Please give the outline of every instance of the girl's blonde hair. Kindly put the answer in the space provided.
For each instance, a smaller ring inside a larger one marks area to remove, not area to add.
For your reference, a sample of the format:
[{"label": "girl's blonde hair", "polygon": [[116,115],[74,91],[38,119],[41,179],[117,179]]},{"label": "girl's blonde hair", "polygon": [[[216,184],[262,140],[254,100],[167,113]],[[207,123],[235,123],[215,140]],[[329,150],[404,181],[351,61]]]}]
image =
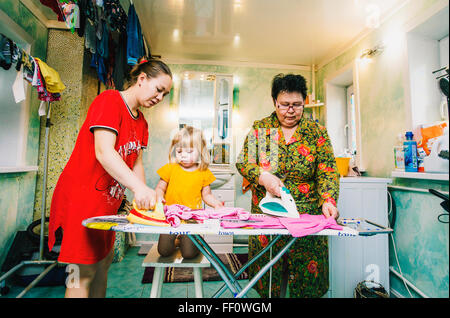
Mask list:
[{"label": "girl's blonde hair", "polygon": [[201,130],[190,126],[185,126],[177,132],[172,141],[169,152],[169,163],[178,163],[176,157],[176,148],[193,148],[197,150],[199,154],[199,170],[203,171],[207,169],[210,163],[210,155],[203,134]]}]

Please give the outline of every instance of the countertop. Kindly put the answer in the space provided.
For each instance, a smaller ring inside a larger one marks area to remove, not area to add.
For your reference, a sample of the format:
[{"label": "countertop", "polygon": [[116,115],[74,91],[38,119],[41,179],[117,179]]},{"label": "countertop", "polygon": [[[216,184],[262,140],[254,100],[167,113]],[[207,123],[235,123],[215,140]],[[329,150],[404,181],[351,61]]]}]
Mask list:
[{"label": "countertop", "polygon": [[367,177],[366,177],[341,177],[340,179],[340,183],[392,183],[392,179],[388,178]]}]

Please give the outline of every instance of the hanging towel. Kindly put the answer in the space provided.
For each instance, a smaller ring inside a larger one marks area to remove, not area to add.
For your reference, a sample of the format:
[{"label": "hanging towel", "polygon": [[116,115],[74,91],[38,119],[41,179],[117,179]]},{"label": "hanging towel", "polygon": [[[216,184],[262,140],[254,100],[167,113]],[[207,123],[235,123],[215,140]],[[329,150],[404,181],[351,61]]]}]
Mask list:
[{"label": "hanging towel", "polygon": [[75,3],[69,2],[71,3],[65,3],[59,2],[59,5],[61,10],[64,17],[65,23],[68,28],[71,29],[71,32],[74,33],[76,28],[79,28],[80,21],[79,6]]},{"label": "hanging towel", "polygon": [[86,13],[87,11],[87,2],[91,0],[78,0],[79,12],[79,25],[77,29],[76,28],[78,37],[83,37],[85,33],[85,29],[87,21]]},{"label": "hanging towel", "polygon": [[105,0],[104,3],[105,14],[109,23],[110,28],[120,33],[126,32],[127,16],[119,0]]},{"label": "hanging towel", "polygon": [[96,69],[98,77],[101,82],[106,85],[107,81],[107,72],[104,60],[100,55],[99,53],[94,53],[96,54],[92,54],[92,57],[90,66]]},{"label": "hanging towel", "polygon": [[127,34],[127,63],[130,65],[135,65],[138,63],[138,59],[144,55],[143,48],[142,37],[142,33],[140,23],[133,4],[131,4],[129,8],[128,15],[127,28],[126,26]]},{"label": "hanging towel", "polygon": [[62,81],[61,80],[58,72],[49,66],[38,58],[35,58],[38,64],[43,78],[45,83],[46,88],[49,93],[60,93],[66,88]]},{"label": "hanging towel", "polygon": [[46,6],[50,8],[57,14],[58,20],[59,21],[63,22],[64,20],[64,16],[61,10],[60,9],[58,2],[58,0],[40,0],[41,3]]},{"label": "hanging towel", "polygon": [[49,93],[46,88],[44,80],[43,80],[41,72],[39,68],[39,65],[36,60],[38,59],[34,58],[36,62],[34,63],[35,67],[35,73],[34,71],[32,82],[31,82],[33,87],[36,87],[36,89],[38,93],[38,99],[42,101],[41,104],[39,111],[39,115],[41,116],[45,115],[45,106],[43,109],[42,102],[56,101],[60,101],[61,97],[60,93]]},{"label": "hanging towel", "polygon": [[127,36],[126,32],[122,32],[119,36],[118,46],[116,46],[115,57],[115,61],[113,71],[113,80],[116,90],[122,90],[124,85],[123,85],[126,78],[126,74],[128,74],[130,66],[127,63]]},{"label": "hanging towel", "polygon": [[101,38],[97,39],[96,51],[103,59],[107,59],[109,55],[109,46],[108,48],[109,42],[109,34],[108,27],[105,20],[100,20],[99,24],[101,24],[102,25],[101,30]]},{"label": "hanging towel", "polygon": [[85,48],[89,50],[92,54],[96,54],[97,44],[97,40],[95,27],[93,23],[88,20],[85,27]]}]

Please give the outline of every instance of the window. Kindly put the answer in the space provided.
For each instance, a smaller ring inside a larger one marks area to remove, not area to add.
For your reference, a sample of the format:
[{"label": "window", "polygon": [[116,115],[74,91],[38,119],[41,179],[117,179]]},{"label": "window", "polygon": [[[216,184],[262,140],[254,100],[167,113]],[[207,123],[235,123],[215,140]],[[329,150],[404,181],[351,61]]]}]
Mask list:
[{"label": "window", "polygon": [[356,139],[356,111],[355,98],[353,89],[353,85],[347,86],[347,124],[346,122],[347,146],[348,152],[355,156],[356,153],[357,146]]},{"label": "window", "polygon": [[[443,8],[436,7],[433,11],[424,13],[425,18],[414,19],[413,24],[408,27],[407,38],[408,69],[409,79],[406,86],[409,87],[409,99],[410,109],[408,121],[411,130],[416,130],[422,125],[430,124],[444,120],[448,120],[447,106],[446,99],[440,90],[438,83],[436,78],[440,75],[445,74],[445,70],[449,65],[448,54],[449,14],[448,5]],[[437,73],[433,73],[439,69],[445,69],[442,71]],[[416,24],[416,20],[421,21]]]},{"label": "window", "polygon": [[325,79],[326,113],[326,123],[327,129],[333,148],[335,156],[342,156],[351,154],[360,171],[364,171],[364,167],[362,159],[362,152],[360,144],[360,127],[357,92],[357,77],[355,73],[356,66],[351,63]]}]

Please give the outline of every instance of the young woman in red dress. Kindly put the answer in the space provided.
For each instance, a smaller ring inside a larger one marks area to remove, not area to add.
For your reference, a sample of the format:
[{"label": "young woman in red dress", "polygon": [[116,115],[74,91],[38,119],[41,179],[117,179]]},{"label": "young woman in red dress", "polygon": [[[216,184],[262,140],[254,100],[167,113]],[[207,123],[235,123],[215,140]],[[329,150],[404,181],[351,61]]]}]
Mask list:
[{"label": "young woman in red dress", "polygon": [[62,263],[75,264],[79,270],[79,278],[76,283],[66,286],[65,297],[105,297],[108,270],[113,258],[114,232],[89,229],[82,226],[81,221],[90,217],[116,214],[120,206],[126,187],[132,191],[137,206],[142,209],[152,209],[156,202],[156,192],[146,185],[142,158],[143,150],[147,147],[148,137],[148,125],[139,107],[150,108],[162,101],[165,95],[169,93],[172,85],[172,74],[167,65],[158,60],[143,60],[130,71],[130,80],[123,91],[113,90],[106,90],[95,98],[90,107],[85,121],[79,132],[73,152],[58,181],[53,194],[50,212],[49,233],[49,251],[53,247],[55,240],[55,231],[62,227],[63,235],[58,261]]}]

